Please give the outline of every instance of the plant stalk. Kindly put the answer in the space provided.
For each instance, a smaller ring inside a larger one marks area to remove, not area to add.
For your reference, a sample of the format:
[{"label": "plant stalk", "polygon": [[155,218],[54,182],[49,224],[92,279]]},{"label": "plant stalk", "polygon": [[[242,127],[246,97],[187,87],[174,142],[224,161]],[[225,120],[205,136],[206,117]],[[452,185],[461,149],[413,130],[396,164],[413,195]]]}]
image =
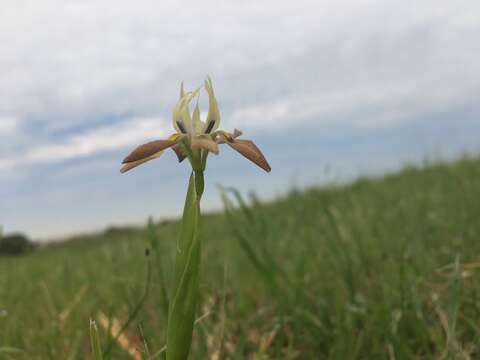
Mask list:
[{"label": "plant stalk", "polygon": [[204,187],[203,169],[195,168],[191,175],[183,214],[180,235],[178,239],[176,252],[172,298],[169,309],[167,336],[167,347],[166,360],[187,360],[190,349],[196,313],[197,302],[199,295],[199,278],[201,246],[199,237],[200,199],[203,193]]}]

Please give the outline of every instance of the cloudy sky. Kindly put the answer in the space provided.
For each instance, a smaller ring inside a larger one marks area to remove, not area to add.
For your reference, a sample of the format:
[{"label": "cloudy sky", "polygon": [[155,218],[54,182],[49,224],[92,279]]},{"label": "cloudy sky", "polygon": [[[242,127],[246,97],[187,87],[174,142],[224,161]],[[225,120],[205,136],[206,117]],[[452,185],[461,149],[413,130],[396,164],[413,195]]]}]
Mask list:
[{"label": "cloudy sky", "polygon": [[420,162],[427,157],[453,158],[463,153],[480,151],[480,2],[441,0],[407,1],[363,0],[229,1],[127,0],[3,0],[0,18],[0,221],[5,232],[22,231],[38,239],[100,229],[110,224],[139,224],[151,214],[157,218],[175,216],[181,210],[188,173],[188,164],[178,165],[172,153],[122,176],[118,172],[120,160],[137,144],[169,135],[171,113],[181,80],[189,89],[201,84],[207,75],[211,75],[222,112],[222,127],[228,131],[236,127],[260,146],[272,164],[273,172],[267,175],[227,148],[209,163],[205,209],[220,207],[216,184],[235,186],[245,192],[254,190],[267,199],[283,193],[293,185],[305,185],[398,169],[404,162]]}]

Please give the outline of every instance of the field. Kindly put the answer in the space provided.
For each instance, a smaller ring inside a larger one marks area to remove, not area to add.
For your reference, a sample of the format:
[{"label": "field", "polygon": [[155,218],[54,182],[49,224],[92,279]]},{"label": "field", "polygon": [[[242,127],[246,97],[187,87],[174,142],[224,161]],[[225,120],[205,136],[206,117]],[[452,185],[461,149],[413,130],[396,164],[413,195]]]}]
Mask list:
[{"label": "field", "polygon": [[[208,214],[202,218],[202,252],[201,297],[191,359],[480,359],[480,159],[465,158],[452,163],[426,165],[422,168],[408,167],[400,173],[372,179],[364,178],[347,185],[332,184],[321,188],[295,189],[273,203],[263,203],[253,195],[243,202],[242,197],[229,189],[225,190],[226,211],[221,214]],[[24,257],[0,257],[0,359],[91,359],[90,333],[97,325],[102,350],[108,359],[162,359],[165,344],[166,320],[173,254],[178,226],[176,222],[152,223],[143,229],[111,229],[106,233],[40,248]],[[119,329],[126,325],[125,331],[117,337]]]}]

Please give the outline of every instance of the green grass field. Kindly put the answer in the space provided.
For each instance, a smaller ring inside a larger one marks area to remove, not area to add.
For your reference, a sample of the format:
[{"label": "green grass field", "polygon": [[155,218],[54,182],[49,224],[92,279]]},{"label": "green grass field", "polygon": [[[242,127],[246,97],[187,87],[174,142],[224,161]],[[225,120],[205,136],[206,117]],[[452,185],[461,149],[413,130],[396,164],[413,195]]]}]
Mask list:
[{"label": "green grass field", "polygon": [[[248,197],[247,206],[235,192],[227,190],[226,212],[202,217],[202,250],[201,299],[191,355],[194,359],[480,359],[480,159],[466,158],[450,164],[428,165],[423,169],[407,168],[400,173],[381,178],[361,179],[349,185],[295,190],[273,203],[262,203],[254,196]],[[96,321],[101,347],[106,359],[162,359],[166,332],[166,317],[175,242],[178,224],[171,221],[136,230],[118,230],[43,247],[23,257],[0,257],[0,359],[91,359],[90,318]],[[117,340],[111,337],[128,321],[128,326]],[[150,256],[145,256],[145,248],[150,248]]]}]

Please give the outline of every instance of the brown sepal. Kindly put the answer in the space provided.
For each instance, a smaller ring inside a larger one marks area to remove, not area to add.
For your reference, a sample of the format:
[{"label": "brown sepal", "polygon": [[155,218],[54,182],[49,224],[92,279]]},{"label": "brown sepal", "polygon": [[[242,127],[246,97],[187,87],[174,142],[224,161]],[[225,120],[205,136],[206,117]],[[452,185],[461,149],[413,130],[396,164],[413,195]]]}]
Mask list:
[{"label": "brown sepal", "polygon": [[176,144],[176,141],[166,140],[155,140],[157,141],[152,141],[145,144],[141,145],[134,150],[124,159],[122,163],[124,164],[140,160],[145,159],[151,156]]},{"label": "brown sepal", "polygon": [[172,149],[175,153],[178,159],[179,163],[181,163],[187,156],[182,149],[180,144],[176,144],[176,145],[172,147]]},{"label": "brown sepal", "polygon": [[258,148],[251,140],[235,139],[235,140],[226,142],[228,145],[248,159],[253,162],[267,172],[271,172],[271,168],[261,151]]}]

